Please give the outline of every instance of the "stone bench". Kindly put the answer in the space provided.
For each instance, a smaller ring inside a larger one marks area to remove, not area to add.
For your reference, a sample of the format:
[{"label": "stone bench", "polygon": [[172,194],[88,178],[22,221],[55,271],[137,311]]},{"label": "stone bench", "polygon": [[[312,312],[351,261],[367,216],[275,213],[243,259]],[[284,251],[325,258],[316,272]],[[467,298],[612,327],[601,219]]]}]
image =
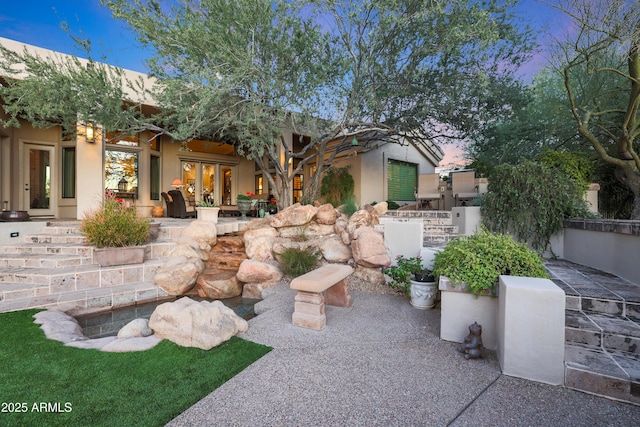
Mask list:
[{"label": "stone bench", "polygon": [[352,299],[348,292],[345,279],[353,272],[353,268],[347,265],[337,264],[328,264],[293,279],[290,284],[290,288],[298,291],[295,300],[295,306],[292,321],[293,325],[315,330],[322,330],[326,325],[325,304],[343,307],[351,307]]}]

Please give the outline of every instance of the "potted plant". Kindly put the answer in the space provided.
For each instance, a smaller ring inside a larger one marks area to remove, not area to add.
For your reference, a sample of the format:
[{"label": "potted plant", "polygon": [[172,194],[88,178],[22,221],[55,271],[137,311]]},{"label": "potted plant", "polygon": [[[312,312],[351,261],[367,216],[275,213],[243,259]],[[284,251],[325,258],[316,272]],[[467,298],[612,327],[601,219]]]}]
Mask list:
[{"label": "potted plant", "polygon": [[250,209],[252,204],[252,200],[255,194],[250,192],[247,192],[243,194],[238,194],[236,200],[238,210],[241,214],[241,220],[247,220],[246,214]]},{"label": "potted plant", "polygon": [[213,223],[218,223],[219,208],[217,203],[210,196],[198,202],[196,206],[197,216],[198,220],[209,221]]},{"label": "potted plant", "polygon": [[421,257],[405,257],[402,255],[398,255],[395,260],[395,265],[382,268],[382,272],[390,278],[388,285],[392,288],[400,290],[405,295],[411,295],[411,303],[414,307],[422,309],[434,308],[437,290],[435,279],[431,271],[423,266],[423,261]]},{"label": "potted plant", "polygon": [[141,246],[149,239],[150,231],[150,220],[143,218],[138,218],[134,207],[128,207],[119,199],[106,195],[99,208],[85,213],[85,217],[80,228],[90,245],[95,246],[94,255],[97,263],[103,266],[139,263],[143,262],[145,246]]},{"label": "potted plant", "polygon": [[500,275],[536,277],[547,278],[542,258],[535,252],[523,244],[515,242],[511,236],[502,234],[495,234],[483,229],[472,235],[460,237],[448,243],[446,247],[435,255],[433,274],[437,279],[441,296],[441,338],[448,341],[461,342],[467,333],[469,325],[477,322],[483,326],[483,344],[490,349],[495,349],[497,345],[497,319],[498,303],[497,292]]}]

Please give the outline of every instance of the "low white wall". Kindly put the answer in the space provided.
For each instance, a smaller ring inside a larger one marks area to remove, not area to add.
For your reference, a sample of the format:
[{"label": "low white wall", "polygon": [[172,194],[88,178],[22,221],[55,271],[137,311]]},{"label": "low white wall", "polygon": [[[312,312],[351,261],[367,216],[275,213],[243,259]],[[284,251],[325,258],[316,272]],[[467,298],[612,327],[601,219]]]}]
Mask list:
[{"label": "low white wall", "polygon": [[[0,222],[0,245],[10,245],[23,243],[26,235],[39,233],[45,226],[46,222],[44,221],[36,221],[14,222],[7,221],[9,222]],[[14,237],[11,236],[16,233],[18,235]]]},{"label": "low white wall", "polygon": [[451,209],[452,215],[452,224],[458,227],[458,233],[461,235],[470,235],[481,229],[481,211],[479,206],[472,206],[470,207],[454,207]]},{"label": "low white wall", "polygon": [[565,222],[564,237],[564,254],[563,258],[569,261],[588,266],[616,275],[640,285],[640,270],[637,266],[640,256],[640,221],[586,220],[569,220]]}]

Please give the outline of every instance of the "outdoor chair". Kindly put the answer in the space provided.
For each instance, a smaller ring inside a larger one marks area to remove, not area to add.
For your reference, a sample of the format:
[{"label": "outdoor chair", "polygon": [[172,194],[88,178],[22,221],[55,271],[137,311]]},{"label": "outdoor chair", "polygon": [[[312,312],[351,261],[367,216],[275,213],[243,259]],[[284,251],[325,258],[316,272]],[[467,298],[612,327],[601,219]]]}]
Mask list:
[{"label": "outdoor chair", "polygon": [[181,218],[196,217],[197,213],[195,207],[188,205],[181,191],[177,190],[171,190],[167,193],[172,197],[173,201],[174,218]]},{"label": "outdoor chair", "polygon": [[164,200],[167,207],[167,217],[174,217],[174,213],[173,200],[166,192],[162,192],[161,194]]},{"label": "outdoor chair", "polygon": [[439,174],[435,173],[430,174],[423,174],[419,175],[418,186],[415,192],[415,197],[419,210],[425,202],[431,208],[431,201],[437,200],[438,209],[440,209],[441,194],[439,190],[439,185],[440,179]]},{"label": "outdoor chair", "polygon": [[450,172],[451,187],[454,200],[454,206],[458,207],[458,203],[462,203],[463,207],[465,205],[467,200],[474,200],[478,195],[478,188],[475,182],[475,171],[470,171]]}]

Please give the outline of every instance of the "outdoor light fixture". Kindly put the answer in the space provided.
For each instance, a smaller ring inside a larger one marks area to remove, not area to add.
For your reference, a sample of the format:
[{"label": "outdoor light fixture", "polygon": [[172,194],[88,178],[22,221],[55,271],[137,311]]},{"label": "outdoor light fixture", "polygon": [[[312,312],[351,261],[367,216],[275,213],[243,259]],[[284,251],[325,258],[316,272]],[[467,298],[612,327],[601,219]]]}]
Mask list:
[{"label": "outdoor light fixture", "polygon": [[128,183],[127,181],[123,176],[120,181],[118,183],[118,191],[122,192],[126,192],[127,191]]},{"label": "outdoor light fixture", "polygon": [[91,121],[86,124],[86,130],[85,134],[86,142],[89,143],[94,143],[95,141],[94,129],[94,125]]},{"label": "outdoor light fixture", "polygon": [[176,178],[172,181],[171,185],[175,187],[178,189],[184,185],[181,179],[180,178]]},{"label": "outdoor light fixture", "polygon": [[356,137],[354,135],[354,137],[351,144],[353,146],[358,146],[358,141]]}]

